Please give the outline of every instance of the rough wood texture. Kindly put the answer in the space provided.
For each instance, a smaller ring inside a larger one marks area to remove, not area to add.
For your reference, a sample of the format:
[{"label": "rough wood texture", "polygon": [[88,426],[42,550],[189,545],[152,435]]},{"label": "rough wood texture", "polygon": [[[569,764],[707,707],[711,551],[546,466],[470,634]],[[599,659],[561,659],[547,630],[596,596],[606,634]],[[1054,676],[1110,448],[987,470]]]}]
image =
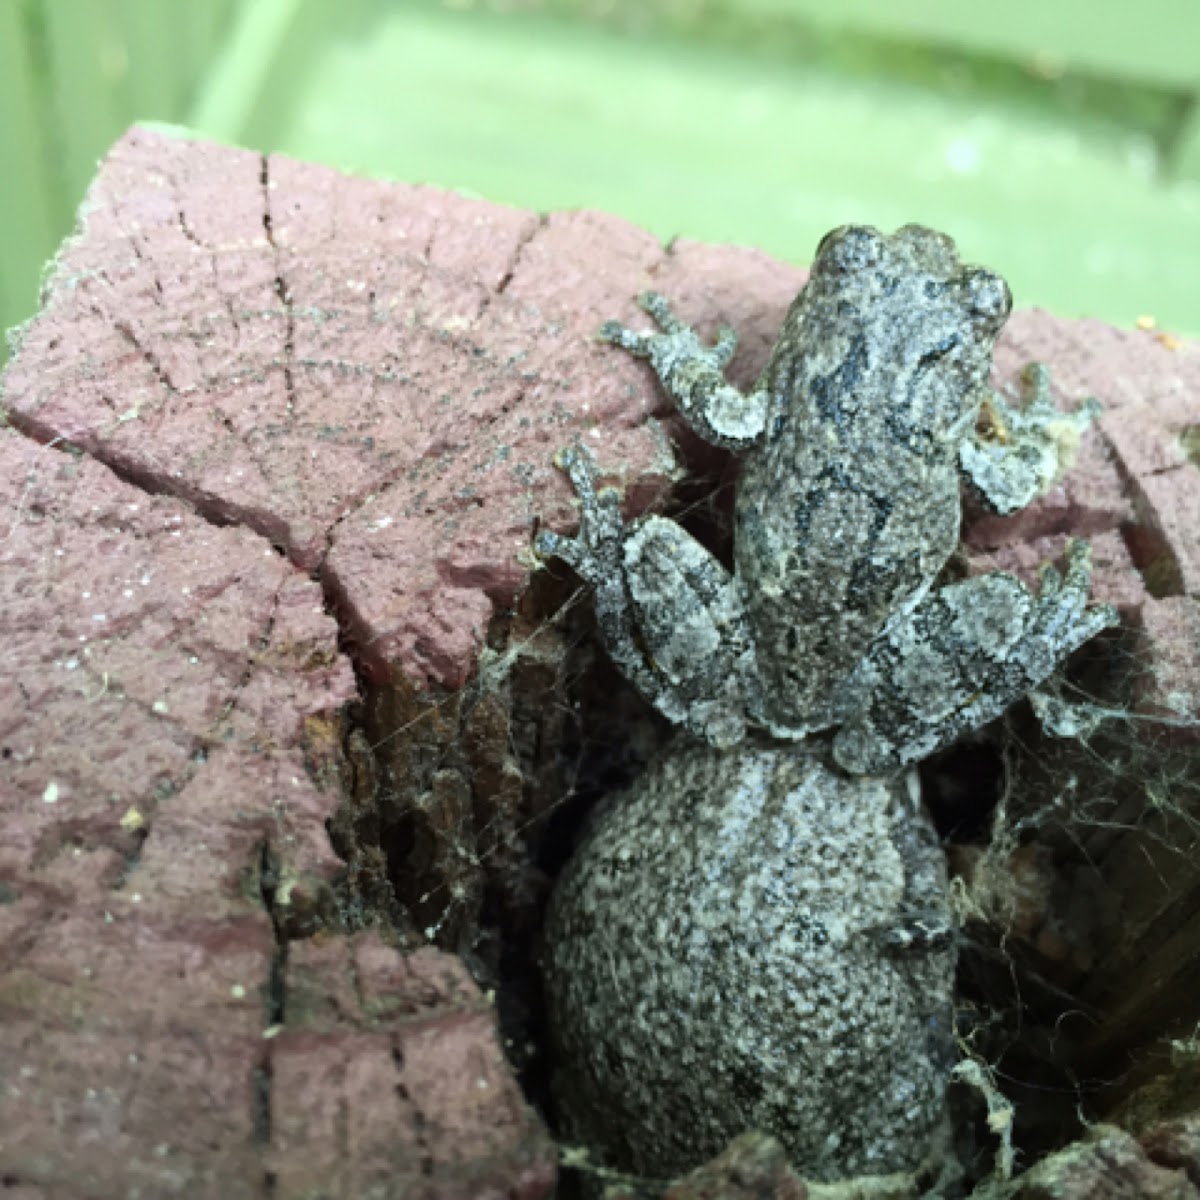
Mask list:
[{"label": "rough wood texture", "polygon": [[[455,960],[429,948],[404,957],[374,936],[329,932],[341,848],[376,828],[380,888],[394,898],[367,914],[392,918],[437,895],[403,933],[475,950],[486,889],[521,891],[520,864],[539,726],[517,701],[455,709],[498,616],[510,621],[530,580],[534,523],[570,524],[569,490],[550,464],[554,450],[582,432],[638,510],[662,495],[673,472],[651,418],[666,408],[642,366],[592,340],[602,318],[637,319],[632,297],[651,281],[705,330],[727,322],[743,332],[734,377],[754,376],[803,274],[750,251],[678,242],[668,249],[621,221],[591,213],[538,216],[428,189],[350,179],[329,170],[135,129],[106,159],[4,380],[0,505],[0,1173],[31,1196],[154,1194],[293,1197],[311,1194],[536,1197],[551,1187],[553,1151],[500,1056],[490,1008]],[[998,381],[1032,357],[1049,362],[1062,395],[1098,394],[1107,411],[1069,481],[1020,518],[976,521],[967,544],[975,568],[996,561],[1025,571],[1073,532],[1095,540],[1098,596],[1113,599],[1140,634],[1142,705],[1148,713],[1195,711],[1200,585],[1199,348],[1145,332],[1017,312],[1000,349]],[[1111,956],[1083,982],[1097,1008],[1117,1012],[1138,987],[1158,998],[1150,1038],[1187,1009],[1178,992],[1200,967],[1199,867],[1176,853],[1166,876],[1133,835],[1095,844],[1099,872],[1122,889],[1106,935]],[[352,699],[365,714],[357,743],[344,715]],[[417,842],[433,882],[412,887]]]}]

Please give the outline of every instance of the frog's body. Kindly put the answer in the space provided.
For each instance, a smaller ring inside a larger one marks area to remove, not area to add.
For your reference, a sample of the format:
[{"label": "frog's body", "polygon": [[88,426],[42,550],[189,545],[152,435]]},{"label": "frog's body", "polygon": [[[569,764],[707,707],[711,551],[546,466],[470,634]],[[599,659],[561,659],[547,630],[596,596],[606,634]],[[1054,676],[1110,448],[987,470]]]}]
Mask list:
[{"label": "frog's body", "polygon": [[[663,713],[692,733],[606,808],[560,880],[547,919],[548,1012],[560,1059],[560,1100],[571,1133],[616,1165],[658,1175],[695,1166],[733,1136],[756,1126],[781,1137],[798,1171],[820,1178],[914,1170],[931,1151],[952,1056],[954,933],[937,836],[917,801],[916,773],[897,770],[989,719],[1050,675],[1072,650],[1116,618],[1106,606],[1087,608],[1090,557],[1084,543],[1071,543],[1065,576],[1047,569],[1038,595],[1003,573],[934,586],[960,535],[960,470],[1003,512],[1027,502],[1062,470],[1063,427],[1081,432],[1096,410],[1058,414],[1039,375],[1023,409],[1010,409],[987,391],[993,344],[1011,306],[999,277],[960,264],[949,238],[911,226],[889,237],[858,227],[827,236],[756,389],[743,396],[722,378],[735,341],[727,330],[710,349],[654,295],[642,301],[664,331],[654,335],[606,325],[604,337],[649,360],[697,433],[746,454],[737,496],[733,574],[675,523],[655,516],[624,525],[615,492],[595,489],[592,456],[579,446],[560,455],[582,501],[579,538],[542,534],[538,547],[564,557],[594,586],[598,624],[614,661]],[[989,443],[974,435],[983,402],[1006,435]],[[832,741],[799,738],[836,727]]]},{"label": "frog's body", "polygon": [[798,733],[831,725],[839,717],[828,684],[848,676],[879,631],[917,605],[959,542],[958,448],[973,429],[987,389],[993,343],[1012,305],[1006,285],[989,272],[961,268],[949,238],[909,227],[888,240],[865,230],[839,231],[823,242],[812,277],[792,307],[759,387],[769,396],[763,437],[745,457],[737,504],[736,574],[756,649],[764,719],[773,728]]}]

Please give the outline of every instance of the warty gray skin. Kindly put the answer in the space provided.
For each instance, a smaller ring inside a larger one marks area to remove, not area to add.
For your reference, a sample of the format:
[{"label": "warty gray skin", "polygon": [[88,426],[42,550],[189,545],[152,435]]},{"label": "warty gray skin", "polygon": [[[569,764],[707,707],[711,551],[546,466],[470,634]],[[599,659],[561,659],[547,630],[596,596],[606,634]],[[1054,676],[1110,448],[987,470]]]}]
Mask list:
[{"label": "warty gray skin", "polygon": [[[598,626],[614,661],[666,716],[689,731],[623,795],[608,800],[559,882],[548,912],[544,964],[564,1130],[614,1166],[661,1178],[695,1167],[740,1133],[757,1127],[780,1137],[799,1173],[818,1180],[913,1170],[931,1154],[951,1065],[954,937],[942,856],[908,764],[994,716],[1053,673],[1072,650],[1116,619],[1106,606],[1087,607],[1090,556],[1083,542],[1068,547],[1066,574],[1047,569],[1037,595],[1003,573],[932,587],[959,537],[961,470],[995,508],[1011,512],[1053,483],[1096,408],[1058,414],[1037,375],[1018,409],[987,391],[992,347],[1010,307],[1003,280],[960,263],[948,237],[911,226],[889,237],[853,226],[828,235],[756,389],[744,397],[722,378],[735,338],[726,330],[709,349],[653,295],[642,302],[664,331],[647,335],[609,324],[605,338],[649,360],[693,427],[711,440],[743,451],[732,576],[678,525],[655,516],[624,525],[615,491],[595,489],[592,455],[578,446],[559,455],[581,498],[581,529],[576,540],[543,533],[538,549],[564,557],[594,587]],[[989,406],[986,436],[975,430],[982,405]],[[798,739],[829,728],[833,738]]]},{"label": "warty gray skin", "polygon": [[652,1177],[679,1175],[720,1152],[734,1136],[751,1129],[768,1130],[785,1144],[795,1168],[815,1180],[914,1169],[926,1158],[942,1117],[946,1077],[955,1060],[951,995],[956,955],[943,856],[930,822],[913,806],[914,779],[854,779],[829,767],[820,748],[748,743],[732,754],[684,738],[654,764],[629,792],[612,800],[557,885],[546,926],[547,992],[560,1072],[555,1082],[568,1135],[593,1148],[605,1162]]},{"label": "warty gray skin", "polygon": [[[558,457],[579,492],[582,524],[576,540],[543,532],[538,549],[565,559],[594,587],[598,624],[612,658],[663,715],[717,746],[736,745],[750,725],[791,740],[835,726],[834,759],[850,772],[879,772],[912,762],[994,717],[1050,675],[1073,650],[1116,619],[1107,606],[1086,607],[1091,562],[1085,545],[1072,547],[1066,581],[1051,573],[1038,596],[1007,575],[962,581],[945,603],[930,589],[959,540],[961,474],[1000,511],[1013,511],[1052,484],[1097,408],[1089,403],[1068,417],[1052,407],[1042,375],[1017,409],[988,389],[992,348],[1012,304],[1004,280],[980,268],[961,265],[949,237],[911,225],[886,238],[865,226],[836,229],[822,241],[807,284],[791,307],[772,355],[754,391],[742,396],[722,377],[736,340],[727,329],[710,349],[653,293],[642,300],[664,331],[647,334],[609,323],[602,336],[649,361],[698,434],[745,453],[737,489],[733,575],[677,525],[654,515],[624,526],[615,492],[595,490],[592,454],[578,445]],[[975,431],[985,401],[991,418],[986,437]],[[893,665],[916,648],[913,670],[895,672]],[[882,677],[886,695],[870,690]]]}]

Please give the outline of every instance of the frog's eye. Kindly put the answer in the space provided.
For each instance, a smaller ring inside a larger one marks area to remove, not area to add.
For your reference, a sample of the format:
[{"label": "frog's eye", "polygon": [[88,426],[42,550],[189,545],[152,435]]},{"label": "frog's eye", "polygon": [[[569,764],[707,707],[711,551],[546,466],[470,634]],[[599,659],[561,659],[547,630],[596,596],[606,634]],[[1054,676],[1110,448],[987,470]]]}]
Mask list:
[{"label": "frog's eye", "polygon": [[869,269],[876,265],[882,254],[883,238],[875,228],[867,226],[842,226],[825,235],[818,247],[814,267],[846,274]]},{"label": "frog's eye", "polygon": [[1012,305],[1011,293],[1003,279],[991,272],[980,268],[967,270],[963,279],[964,296],[970,313],[988,323],[1002,323],[1010,313]]}]

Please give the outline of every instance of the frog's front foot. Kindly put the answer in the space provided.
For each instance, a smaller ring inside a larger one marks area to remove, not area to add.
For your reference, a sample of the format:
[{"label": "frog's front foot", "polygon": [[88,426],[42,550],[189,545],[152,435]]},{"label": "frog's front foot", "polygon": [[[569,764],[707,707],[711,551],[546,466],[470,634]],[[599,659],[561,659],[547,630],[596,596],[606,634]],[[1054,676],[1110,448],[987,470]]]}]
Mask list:
[{"label": "frog's front foot", "polygon": [[1011,404],[998,394],[991,395],[983,404],[981,427],[959,448],[960,468],[990,508],[1005,515],[1018,511],[1049,490],[1073,463],[1083,434],[1101,412],[1099,402],[1089,397],[1071,414],[1058,409],[1051,396],[1049,371],[1043,364],[1029,363],[1021,373],[1018,404]]},{"label": "frog's front foot", "polygon": [[707,345],[692,328],[675,316],[664,296],[650,291],[639,296],[639,305],[655,320],[662,332],[635,331],[615,321],[606,322],[599,331],[600,338],[648,360],[689,425],[705,440],[728,449],[745,450],[757,443],[764,429],[769,396],[762,388],[745,396],[725,380],[724,371],[736,350],[737,336],[731,328],[721,327],[714,345]]},{"label": "frog's front foot", "polygon": [[713,346],[707,346],[693,329],[675,315],[665,297],[656,292],[648,291],[638,296],[639,306],[654,319],[661,333],[635,331],[615,321],[607,321],[599,331],[599,337],[640,357],[651,358],[658,354],[679,360],[704,361],[720,372],[729,364],[737,345],[737,333],[729,327],[722,327]]},{"label": "frog's front foot", "polygon": [[1052,566],[1043,567],[1034,618],[1022,643],[1030,663],[1045,678],[1074,650],[1101,631],[1117,624],[1119,619],[1114,608],[1106,603],[1087,608],[1092,564],[1091,546],[1083,539],[1072,539],[1065,548],[1067,571],[1063,576]]}]

